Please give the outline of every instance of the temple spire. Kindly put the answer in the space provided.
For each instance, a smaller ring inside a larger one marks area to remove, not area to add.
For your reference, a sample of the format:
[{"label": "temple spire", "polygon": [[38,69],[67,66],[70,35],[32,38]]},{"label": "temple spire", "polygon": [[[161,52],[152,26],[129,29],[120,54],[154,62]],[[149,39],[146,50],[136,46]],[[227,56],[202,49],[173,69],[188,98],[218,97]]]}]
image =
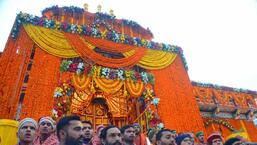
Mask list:
[{"label": "temple spire", "polygon": [[88,4],[86,3],[82,6],[84,6],[84,11],[88,11]]}]

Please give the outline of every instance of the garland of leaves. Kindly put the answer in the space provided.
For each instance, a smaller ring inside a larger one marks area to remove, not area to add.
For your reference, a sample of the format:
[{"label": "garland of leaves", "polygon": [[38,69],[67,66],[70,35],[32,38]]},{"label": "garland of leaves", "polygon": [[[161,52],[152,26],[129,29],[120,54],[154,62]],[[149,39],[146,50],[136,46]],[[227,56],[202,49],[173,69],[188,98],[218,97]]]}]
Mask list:
[{"label": "garland of leaves", "polygon": [[91,27],[87,25],[78,25],[74,24],[62,23],[53,20],[49,20],[43,17],[39,17],[20,12],[17,16],[11,32],[11,37],[15,40],[19,33],[19,28],[20,28],[22,24],[30,24],[58,30],[66,32],[89,36],[97,38],[100,38],[112,41],[116,43],[121,43],[125,44],[134,45],[138,47],[143,47],[156,50],[160,50],[169,52],[173,52],[178,54],[181,56],[185,69],[188,70],[188,68],[185,57],[184,57],[182,48],[178,46],[167,44],[154,42],[149,40],[137,38],[138,37],[131,37],[127,35],[119,33],[113,30],[109,31],[102,32],[97,28],[94,26],[95,27]]},{"label": "garland of leaves", "polygon": [[204,124],[206,128],[210,125],[215,123],[216,124],[222,125],[226,127],[231,131],[236,131],[236,130],[229,122],[225,120],[215,119],[210,119],[206,121],[205,120]]},{"label": "garland of leaves", "polygon": [[[63,72],[74,72],[78,74],[82,74],[85,73],[91,76],[94,74],[99,75],[96,77],[99,77],[109,79],[117,79],[121,80],[130,79],[136,82],[140,80],[145,83],[149,83],[153,85],[154,85],[154,77],[152,74],[145,72],[138,72],[134,70],[114,69],[100,66],[94,65],[84,62],[80,59],[76,58],[72,59],[66,59],[62,60],[60,67],[60,71]],[[98,71],[99,69],[99,73]]]},{"label": "garland of leaves", "polygon": [[205,83],[193,81],[191,82],[193,86],[203,87],[208,88],[212,88],[225,91],[231,91],[241,93],[245,93],[253,95],[257,95],[257,91],[254,91],[246,89],[239,88],[235,88],[224,86],[216,85],[218,84]]}]

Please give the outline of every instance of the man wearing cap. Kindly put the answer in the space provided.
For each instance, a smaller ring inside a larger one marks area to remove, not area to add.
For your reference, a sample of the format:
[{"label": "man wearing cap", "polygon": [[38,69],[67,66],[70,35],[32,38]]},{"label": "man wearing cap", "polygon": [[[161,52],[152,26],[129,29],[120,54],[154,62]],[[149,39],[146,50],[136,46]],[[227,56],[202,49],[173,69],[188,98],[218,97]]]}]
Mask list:
[{"label": "man wearing cap", "polygon": [[26,118],[24,119],[19,122],[17,135],[19,140],[17,145],[33,145],[33,142],[36,136],[36,131],[38,126],[36,121],[34,119],[30,118]]},{"label": "man wearing cap", "polygon": [[207,145],[207,144],[204,140],[204,133],[201,131],[200,131],[196,133],[196,137],[198,141],[197,145]]},{"label": "man wearing cap", "polygon": [[215,132],[217,133],[212,133],[207,139],[207,141],[208,145],[223,145],[223,139],[221,135],[222,134]]},{"label": "man wearing cap", "polygon": [[34,145],[58,145],[59,143],[57,136],[55,134],[56,122],[50,117],[42,117],[39,121],[39,130],[38,134],[39,133],[35,141],[34,140]]},{"label": "man wearing cap", "polygon": [[136,134],[135,143],[137,145],[147,145],[147,142],[146,137],[142,132],[141,134],[141,129],[139,124],[138,123],[134,123],[133,125],[135,130],[135,136]]},{"label": "man wearing cap", "polygon": [[193,145],[194,141],[193,143],[192,136],[189,134],[181,134],[177,136],[175,140],[176,140],[176,144],[179,145]]}]

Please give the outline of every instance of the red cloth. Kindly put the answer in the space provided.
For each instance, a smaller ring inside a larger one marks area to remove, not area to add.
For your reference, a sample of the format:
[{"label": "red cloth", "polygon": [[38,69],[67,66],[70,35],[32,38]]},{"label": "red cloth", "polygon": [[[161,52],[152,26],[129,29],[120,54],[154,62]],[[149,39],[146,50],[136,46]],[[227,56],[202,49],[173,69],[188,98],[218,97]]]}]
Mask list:
[{"label": "red cloth", "polygon": [[42,144],[40,142],[40,137],[39,136],[35,139],[34,144],[34,145],[59,145],[59,142],[57,136],[54,134],[50,135]]},{"label": "red cloth", "polygon": [[135,144],[138,145],[147,145],[146,137],[142,132],[140,135],[136,136],[135,140]]},{"label": "red cloth", "polygon": [[97,136],[99,135],[95,135],[93,138],[92,143],[94,145],[101,145],[101,141],[99,137]]}]

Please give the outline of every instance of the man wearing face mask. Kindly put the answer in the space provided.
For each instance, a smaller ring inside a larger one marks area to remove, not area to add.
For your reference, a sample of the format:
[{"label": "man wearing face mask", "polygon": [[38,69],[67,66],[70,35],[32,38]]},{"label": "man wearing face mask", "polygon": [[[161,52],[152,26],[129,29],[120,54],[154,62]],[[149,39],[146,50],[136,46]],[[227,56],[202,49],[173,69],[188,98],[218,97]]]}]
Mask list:
[{"label": "man wearing face mask", "polygon": [[110,125],[112,126],[108,126],[104,128],[101,132],[100,138],[103,145],[122,145],[121,137],[121,133],[119,128],[115,126],[114,126]]},{"label": "man wearing face mask", "polygon": [[58,145],[59,143],[58,139],[54,132],[55,132],[56,124],[56,122],[50,117],[42,117],[39,121],[39,134],[34,142],[34,145]]},{"label": "man wearing face mask", "polygon": [[82,128],[83,130],[83,125],[81,121],[79,116],[66,116],[62,118],[61,118],[58,123],[57,126],[57,134],[60,144],[58,145],[82,145],[83,143],[83,133]]},{"label": "man wearing face mask", "polygon": [[36,136],[36,131],[38,126],[36,121],[34,119],[30,118],[26,118],[24,119],[19,122],[17,135],[19,140],[17,145],[33,145],[33,142]]}]

